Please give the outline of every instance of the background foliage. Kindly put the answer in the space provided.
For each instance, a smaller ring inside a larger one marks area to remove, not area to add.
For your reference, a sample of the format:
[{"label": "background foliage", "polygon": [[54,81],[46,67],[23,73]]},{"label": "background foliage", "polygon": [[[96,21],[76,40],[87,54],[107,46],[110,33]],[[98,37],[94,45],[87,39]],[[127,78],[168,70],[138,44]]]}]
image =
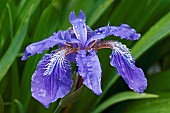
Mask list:
[{"label": "background foliage", "polygon": [[[28,61],[21,61],[21,57],[26,46],[31,43],[39,41],[52,35],[52,33],[61,29],[65,30],[72,25],[68,22],[69,13],[74,10],[77,14],[81,8],[85,13],[87,17],[87,24],[94,29],[101,26],[106,26],[109,21],[111,25],[120,25],[121,23],[125,23],[136,29],[142,36],[139,41],[131,41],[121,40],[125,44],[129,47],[136,61],[137,66],[142,67],[148,80],[148,87],[144,94],[138,94],[130,90],[122,79],[116,74],[116,70],[110,66],[109,59],[109,54],[112,52],[108,50],[102,50],[98,53],[101,63],[103,72],[102,83],[103,94],[99,96],[94,95],[91,91],[85,88],[83,93],[79,100],[74,103],[64,108],[61,112],[66,113],[98,113],[102,112],[113,113],[170,113],[170,44],[170,0],[93,0],[0,0],[0,95],[0,113],[53,113],[59,102],[59,100],[51,105],[49,109],[44,108],[41,104],[31,97],[30,86],[31,77],[39,60],[41,59],[42,55],[35,55],[34,57],[30,57]],[[106,39],[119,40],[121,39],[112,36]]]}]

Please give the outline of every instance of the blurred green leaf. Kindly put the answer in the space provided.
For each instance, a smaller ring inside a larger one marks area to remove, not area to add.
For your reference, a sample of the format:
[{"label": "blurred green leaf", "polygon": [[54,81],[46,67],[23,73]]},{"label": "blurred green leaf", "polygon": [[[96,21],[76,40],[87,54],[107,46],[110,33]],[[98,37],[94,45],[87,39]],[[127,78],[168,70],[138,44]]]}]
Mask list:
[{"label": "blurred green leaf", "polygon": [[[169,76],[170,78],[170,70],[167,70],[167,71],[156,74],[148,77],[148,86],[147,91],[155,93],[167,91],[170,91],[170,84],[169,86],[170,81]],[[159,84],[158,82],[159,80]]]},{"label": "blurred green leaf", "polygon": [[6,0],[1,0],[0,3],[0,14],[1,16],[4,10],[5,10],[6,4],[8,1]]},{"label": "blurred green leaf", "polygon": [[[51,2],[51,4],[45,9],[41,15],[41,16],[38,23],[36,30],[31,38],[33,42],[39,41],[44,39],[51,35],[55,30],[57,26],[58,21],[56,20],[59,18],[58,15],[58,9],[53,5],[58,3],[58,1],[53,1],[55,2]],[[29,106],[28,105],[30,101],[31,97],[31,77],[36,68],[36,66],[42,55],[37,55],[37,57],[31,58],[27,61],[25,66],[21,83],[22,85],[21,90],[22,88],[22,93],[21,100],[26,111]]]},{"label": "blurred green leaf", "polygon": [[[136,59],[139,58],[140,55],[144,54],[144,50],[145,51],[151,47],[151,45],[155,44],[155,43],[163,38],[170,33],[170,21],[167,20],[170,19],[170,13],[169,13],[164,17],[155,25],[151,28],[152,29],[148,31],[146,35],[143,36],[141,40],[138,41],[136,45],[132,48],[132,51],[133,55]],[[108,83],[112,84],[115,82],[110,82]],[[146,46],[143,46],[144,45]]]},{"label": "blurred green leaf", "polygon": [[12,41],[13,38],[13,21],[12,16],[11,9],[8,3],[6,4],[8,11],[9,17],[10,29],[10,37]]},{"label": "blurred green leaf", "polygon": [[123,93],[119,93],[112,96],[105,101],[101,103],[98,107],[94,109],[93,113],[99,113],[101,112],[112,105],[117,104],[115,103],[121,102],[126,100],[137,99],[152,98],[156,98],[159,96],[154,94],[149,94],[145,93],[139,94],[135,92],[121,92]]},{"label": "blurred green leaf", "polygon": [[14,100],[14,101],[17,105],[19,109],[19,111],[20,113],[24,113],[24,109],[23,106],[19,100],[15,99]]},{"label": "blurred green leaf", "polygon": [[[133,27],[134,26],[136,30],[142,32],[142,33],[147,30],[162,17],[170,10],[170,6],[169,8],[170,1],[168,0],[149,0],[142,0],[138,1],[134,0],[121,0],[119,4],[114,7],[112,7],[110,14],[105,15],[111,19],[108,20],[112,23],[117,24],[115,25],[120,25],[120,23],[126,23]],[[102,20],[102,18],[100,22],[104,21]],[[105,16],[104,19],[106,18]],[[134,9],[135,7],[135,11]],[[140,15],[140,19],[139,17]]]},{"label": "blurred green leaf", "polygon": [[162,39],[166,36],[170,34],[170,12],[167,14],[158,22],[143,36],[142,37],[134,46],[135,47],[133,47],[131,52],[133,53],[134,58],[137,58],[143,54],[148,49],[156,43]]},{"label": "blurred green leaf", "polygon": [[[94,12],[93,10],[93,13],[91,17],[90,17],[88,22],[86,23],[90,26],[92,26],[101,16],[104,12],[112,3],[113,2],[115,1],[113,0],[106,0],[104,1],[98,5],[98,6],[95,10]],[[101,11],[101,9],[102,9],[102,10]]]},{"label": "blurred green leaf", "polygon": [[31,13],[32,9],[32,6],[29,11],[30,11],[28,14],[26,18],[25,16],[23,23],[21,24],[19,29],[17,33],[14,38],[14,39],[9,46],[8,50],[6,52],[3,56],[1,60],[0,61],[0,81],[2,80],[8,70],[15,59],[19,51],[24,39],[26,35],[29,22],[30,15],[29,13]]},{"label": "blurred green leaf", "polygon": [[82,85],[79,89],[65,97],[61,99],[60,103],[59,104],[60,106],[65,107],[70,104],[71,104],[75,102],[79,99],[82,94],[84,90],[84,85]]},{"label": "blurred green leaf", "polygon": [[93,105],[95,107],[103,98],[111,86],[116,82],[119,77],[120,76],[116,74],[112,75],[115,76],[111,79],[110,79],[109,83],[106,85],[104,90],[103,91],[103,92],[98,98]]},{"label": "blurred green leaf", "polygon": [[[146,54],[142,54],[142,55],[138,60],[137,58],[138,65],[141,65],[142,67],[142,69],[146,70],[155,64],[156,61],[158,65],[158,61],[163,58],[170,52],[170,50],[166,48],[170,48],[170,43],[169,45],[170,41],[170,38],[166,37],[168,38],[165,37],[163,40],[159,41],[160,42],[155,44],[144,53]],[[169,61],[165,62],[168,63],[168,62]],[[161,67],[162,69],[164,68],[162,67]],[[169,63],[168,66],[169,68]]]},{"label": "blurred green leaf", "polygon": [[132,102],[126,104],[128,105],[128,106],[121,113],[170,113],[170,106],[169,108],[170,104],[170,92],[166,92],[168,93],[163,93],[159,94],[159,98],[152,99],[136,100]]},{"label": "blurred green leaf", "polygon": [[61,99],[57,107],[54,112],[55,113],[60,113],[60,112],[62,109],[63,108],[67,106],[70,106],[80,98],[83,93],[84,89],[84,85],[81,86],[81,87],[74,92],[72,92],[67,95],[63,98]]},{"label": "blurred green leaf", "polygon": [[4,108],[2,96],[0,94],[0,113],[4,113]]},{"label": "blurred green leaf", "polygon": [[[12,73],[14,74],[10,77],[11,79],[11,100],[15,99],[19,99],[20,95],[20,90],[19,77],[18,68],[17,64],[18,66],[16,59],[11,67],[11,71],[10,69],[11,73]],[[15,113],[18,112],[18,108],[13,102],[13,105],[11,107],[11,113]]]},{"label": "blurred green leaf", "polygon": [[23,0],[19,3],[18,10],[16,12],[15,17],[17,18],[14,18],[15,25],[14,28],[17,29],[18,28],[18,24],[20,24],[23,20],[23,18],[27,16],[27,14],[30,9],[31,6],[33,9],[32,13],[31,11],[30,13],[32,16],[34,12],[37,8],[40,2],[40,0],[35,0],[37,1],[31,0]]}]

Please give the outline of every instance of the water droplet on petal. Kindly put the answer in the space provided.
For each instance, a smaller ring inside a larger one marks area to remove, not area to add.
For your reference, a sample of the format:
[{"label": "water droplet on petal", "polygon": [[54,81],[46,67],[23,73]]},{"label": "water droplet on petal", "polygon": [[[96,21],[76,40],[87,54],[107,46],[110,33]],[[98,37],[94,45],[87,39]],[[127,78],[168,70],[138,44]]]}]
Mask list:
[{"label": "water droplet on petal", "polygon": [[45,98],[46,96],[46,90],[40,89],[39,93],[38,94],[40,97]]},{"label": "water droplet on petal", "polygon": [[135,83],[133,82],[135,81],[131,80],[132,83]]},{"label": "water droplet on petal", "polygon": [[80,35],[81,34],[77,34],[78,38]]},{"label": "water droplet on petal", "polygon": [[102,28],[97,29],[100,31],[102,31]]},{"label": "water droplet on petal", "polygon": [[74,26],[75,29],[79,28],[77,27],[79,26]]}]

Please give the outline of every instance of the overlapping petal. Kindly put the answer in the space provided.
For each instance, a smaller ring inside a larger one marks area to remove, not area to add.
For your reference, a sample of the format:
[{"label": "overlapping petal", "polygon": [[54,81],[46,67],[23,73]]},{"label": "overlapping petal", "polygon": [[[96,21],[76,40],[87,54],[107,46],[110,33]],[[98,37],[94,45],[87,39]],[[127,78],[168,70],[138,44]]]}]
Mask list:
[{"label": "overlapping petal", "polygon": [[112,54],[110,56],[111,61],[110,64],[116,68],[118,72],[118,74],[120,74],[123,78],[130,88],[139,93],[141,93],[146,89],[147,85],[147,81],[145,77],[144,73],[141,68],[139,68],[135,66],[135,62],[129,51],[127,47],[119,42],[116,42],[112,43],[114,48],[113,49]]},{"label": "overlapping petal", "polygon": [[137,40],[139,39],[141,35],[137,33],[136,33],[135,29],[131,28],[130,26],[126,24],[122,24],[122,25],[118,27],[116,26],[109,26],[109,25],[105,27],[97,28],[99,29],[94,30],[94,33],[92,37],[90,38],[89,39],[86,44],[87,47],[89,43],[95,40],[100,40],[105,38],[106,37],[111,35],[118,36],[122,39],[125,38],[128,40]]},{"label": "overlapping petal", "polygon": [[83,80],[83,84],[84,84],[90,89],[97,95],[100,95],[102,93],[101,86],[101,73],[102,73],[100,64],[97,54],[96,56],[96,52],[93,50],[89,50],[88,52],[85,50],[80,50],[79,49],[78,54],[76,58],[78,69],[78,73],[79,71],[80,76],[82,76]]},{"label": "overlapping petal", "polygon": [[34,73],[32,77],[32,81],[31,86],[32,96],[40,102],[46,107],[48,108],[50,103],[55,101],[59,98],[61,98],[68,94],[72,86],[71,73],[71,67],[70,63],[65,57],[65,52],[68,50],[64,49],[59,50],[61,51],[54,51],[50,54],[46,54],[38,64],[37,66],[37,70]]},{"label": "overlapping petal", "polygon": [[34,54],[41,53],[46,50],[47,50],[52,47],[58,44],[65,44],[68,39],[70,39],[71,36],[69,35],[68,31],[57,31],[59,32],[52,34],[54,35],[50,37],[41,41],[28,45],[25,50],[24,55],[22,58],[22,60],[28,60],[26,59],[30,56],[33,56]]}]

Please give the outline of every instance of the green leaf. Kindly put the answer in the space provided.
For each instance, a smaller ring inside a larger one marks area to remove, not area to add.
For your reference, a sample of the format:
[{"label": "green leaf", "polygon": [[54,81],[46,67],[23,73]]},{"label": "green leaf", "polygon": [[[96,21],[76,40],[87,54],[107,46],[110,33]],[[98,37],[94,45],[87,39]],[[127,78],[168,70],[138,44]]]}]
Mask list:
[{"label": "green leaf", "polygon": [[33,3],[29,8],[27,12],[27,15],[24,17],[19,29],[18,30],[14,38],[9,46],[9,47],[6,52],[3,56],[1,60],[0,61],[0,81],[2,80],[8,70],[15,59],[20,49],[24,39],[26,35],[29,23],[29,20],[32,13],[36,7],[36,3]]},{"label": "green leaf", "polygon": [[21,25],[17,33],[14,38],[14,39],[11,43],[8,49],[0,61],[0,81],[2,80],[8,70],[15,59],[19,51],[24,39],[26,35],[27,30],[28,26],[29,18],[28,16],[23,23]]},{"label": "green leaf", "polygon": [[105,87],[105,89],[104,89],[102,94],[100,95],[96,101],[93,106],[95,107],[103,98],[111,86],[116,82],[119,77],[119,75],[115,74],[114,73],[114,77],[112,79],[111,78],[109,82]]},{"label": "green leaf", "polygon": [[10,29],[10,37],[12,41],[13,38],[13,23],[12,16],[11,9],[8,3],[6,4],[8,11],[9,17]]},{"label": "green leaf", "polygon": [[131,51],[133,54],[134,58],[137,58],[143,54],[147,50],[156,43],[162,39],[166,36],[170,34],[170,12],[167,14],[158,22],[143,36],[141,38],[135,45],[132,49],[132,51]]},{"label": "green leaf", "polygon": [[119,93],[112,96],[102,103],[96,108],[95,109],[93,112],[94,113],[100,113],[101,112],[112,105],[117,104],[115,103],[121,102],[126,100],[137,99],[151,98],[155,98],[159,96],[157,95],[144,93],[140,94],[133,92],[121,92],[123,93]]},{"label": "green leaf", "polygon": [[170,113],[170,106],[169,108],[170,104],[170,92],[165,92],[167,93],[163,93],[159,94],[159,98],[150,99],[138,100],[137,100],[127,103],[127,105],[126,109],[121,109],[124,110],[120,112],[123,113]]},{"label": "green leaf", "polygon": [[4,113],[4,108],[2,96],[0,94],[0,113]]},{"label": "green leaf", "polygon": [[[146,51],[144,55],[143,53],[142,55],[137,61],[139,66],[140,64],[142,67],[142,69],[147,70],[152,66],[156,64],[154,63],[158,64],[158,61],[163,58],[165,57],[165,55],[169,53],[169,49],[166,48],[170,48],[170,43],[169,45],[170,39],[170,38],[165,38],[162,40],[158,42],[160,43],[157,43]],[[167,67],[169,70],[169,66],[170,64],[167,63],[170,63],[170,61],[166,61]],[[165,68],[164,64],[160,64],[163,66],[161,67],[163,71]],[[168,56],[167,58],[169,59]],[[150,74],[149,72],[148,74]]]},{"label": "green leaf", "polygon": [[[134,59],[138,59],[140,55],[145,54],[143,53],[151,47],[151,45],[152,45],[156,43],[163,38],[170,33],[170,21],[168,21],[170,18],[170,13],[169,13],[164,17],[155,25],[141,38],[142,39],[138,41],[134,47],[133,47],[131,52],[132,52],[134,57],[136,58]],[[107,84],[106,91],[107,91],[114,82],[115,81],[111,82],[113,81],[109,81],[108,86]],[[102,99],[104,95],[102,95],[102,96],[98,98],[97,103]],[[119,78],[118,74],[113,76],[117,76],[117,78]],[[146,46],[143,46],[144,45]]]},{"label": "green leaf", "polygon": [[[14,99],[19,99],[20,95],[20,91],[19,76],[19,72],[17,71],[19,71],[17,62],[16,59],[11,67],[11,68],[10,72],[13,74],[10,78],[11,78],[11,97],[12,101]],[[18,112],[18,107],[16,105],[12,105],[11,108],[11,113],[15,113]]]},{"label": "green leaf", "polygon": [[[105,0],[105,2],[104,0],[102,4],[101,2],[98,6],[93,12],[92,16],[90,17],[88,22],[87,22],[89,26],[92,26],[101,16],[104,12],[112,3],[113,2],[115,1],[113,0]],[[102,10],[101,11],[101,9],[102,9]]]},{"label": "green leaf", "polygon": [[65,107],[70,104],[74,103],[75,102],[79,99],[82,94],[84,90],[84,85],[82,85],[79,89],[72,93],[71,93],[63,98],[61,100],[59,104],[60,106]]},{"label": "green leaf", "polygon": [[71,105],[79,99],[83,93],[84,89],[84,85],[82,85],[79,89],[74,92],[71,92],[63,98],[61,99],[57,107],[54,112],[55,113],[60,113],[60,112],[62,109],[63,108],[67,106]]},{"label": "green leaf", "polygon": [[[148,86],[147,91],[155,93],[160,92],[169,91],[170,89],[170,84],[169,86],[170,81],[169,76],[170,78],[169,74],[170,76],[170,70],[167,70],[167,71],[156,74],[149,77],[148,78]],[[159,84],[158,82],[159,80]]]},{"label": "green leaf", "polygon": [[14,100],[14,101],[17,105],[19,109],[19,111],[20,113],[24,113],[24,109],[22,104],[19,100],[15,99]]},{"label": "green leaf", "polygon": [[[45,9],[41,15],[37,26],[36,27],[36,31],[34,32],[33,37],[31,37],[33,42],[39,41],[44,39],[50,36],[55,30],[58,22],[57,19],[59,18],[58,15],[58,9],[53,4],[57,4],[58,1],[54,1],[54,3],[53,2]],[[21,89],[22,89],[21,93],[24,94],[21,96],[21,100],[26,111],[29,106],[28,105],[30,101],[31,97],[31,90],[30,92],[31,86],[31,77],[36,68],[36,66],[42,55],[37,55],[37,57],[35,57],[36,55],[35,56],[28,59],[28,61],[26,61],[26,65],[25,66],[21,83],[22,85]]]}]

